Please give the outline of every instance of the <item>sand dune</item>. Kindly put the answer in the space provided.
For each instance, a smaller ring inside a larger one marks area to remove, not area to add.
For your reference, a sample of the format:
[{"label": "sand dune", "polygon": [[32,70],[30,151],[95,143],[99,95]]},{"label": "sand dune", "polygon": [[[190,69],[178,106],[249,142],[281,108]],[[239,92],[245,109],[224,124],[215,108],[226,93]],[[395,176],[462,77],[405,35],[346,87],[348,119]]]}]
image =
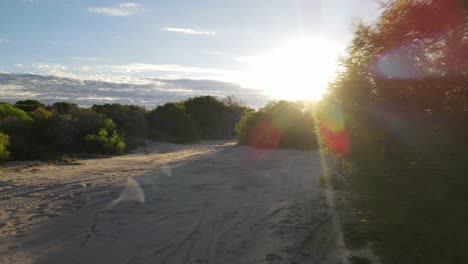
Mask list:
[{"label": "sand dune", "polygon": [[142,149],[136,154],[104,159],[81,160],[71,163],[46,165],[11,164],[0,170],[0,263],[338,263],[341,259],[341,250],[337,245],[335,231],[331,223],[331,214],[317,179],[321,173],[319,153],[290,150],[257,150],[247,147],[239,147],[230,142],[211,141],[190,145],[158,144]]}]

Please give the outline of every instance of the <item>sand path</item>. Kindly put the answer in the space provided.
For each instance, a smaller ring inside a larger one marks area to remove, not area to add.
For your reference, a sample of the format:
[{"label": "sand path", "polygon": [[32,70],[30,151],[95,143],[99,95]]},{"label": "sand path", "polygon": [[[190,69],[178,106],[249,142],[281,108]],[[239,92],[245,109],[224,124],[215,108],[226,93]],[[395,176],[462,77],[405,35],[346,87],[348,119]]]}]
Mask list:
[{"label": "sand path", "polygon": [[28,166],[15,164],[0,169],[0,263],[228,263],[339,263],[341,250],[337,247],[335,231],[330,223],[331,214],[318,181],[321,171],[319,153],[290,150],[257,150],[247,147],[236,146],[231,142],[209,141],[191,145],[157,144],[142,153],[104,159],[81,160],[73,164]]}]

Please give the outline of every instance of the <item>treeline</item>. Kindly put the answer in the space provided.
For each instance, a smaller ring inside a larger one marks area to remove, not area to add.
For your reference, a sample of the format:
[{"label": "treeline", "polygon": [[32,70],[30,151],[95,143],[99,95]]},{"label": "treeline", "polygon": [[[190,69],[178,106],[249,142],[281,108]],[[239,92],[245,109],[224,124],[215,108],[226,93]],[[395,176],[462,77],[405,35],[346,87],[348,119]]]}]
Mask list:
[{"label": "treeline", "polygon": [[341,148],[341,156],[348,164],[344,174],[348,176],[344,190],[348,191],[355,218],[348,226],[354,236],[370,239],[384,263],[412,264],[421,263],[468,263],[468,45],[468,1],[444,1],[394,0],[384,4],[382,14],[375,24],[368,25],[360,24],[356,27],[354,39],[348,49],[349,55],[342,59],[343,71],[332,85],[325,104],[338,114],[329,118],[331,123],[336,123],[336,118],[342,118],[344,126],[340,136],[334,135],[348,148]]},{"label": "treeline", "polygon": [[211,96],[194,97],[178,103],[168,103],[157,107],[150,111],[140,106],[115,104],[95,105],[89,108],[83,108],[69,102],[58,102],[51,105],[45,105],[35,100],[18,101],[13,105],[5,103],[0,103],[0,161],[11,160],[51,159],[67,153],[121,154],[127,150],[139,145],[146,139],[182,143],[193,142],[199,139],[213,139],[234,138],[235,127],[243,114],[252,110],[242,104],[232,96],[221,100]]}]

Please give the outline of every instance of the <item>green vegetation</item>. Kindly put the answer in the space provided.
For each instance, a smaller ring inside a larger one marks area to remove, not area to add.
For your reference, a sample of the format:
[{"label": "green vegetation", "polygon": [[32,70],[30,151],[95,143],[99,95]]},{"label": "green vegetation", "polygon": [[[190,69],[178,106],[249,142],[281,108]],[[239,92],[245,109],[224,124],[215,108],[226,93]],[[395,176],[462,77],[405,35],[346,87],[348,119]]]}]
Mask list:
[{"label": "green vegetation", "polygon": [[345,123],[343,134],[350,145],[343,158],[348,162],[349,168],[345,170],[349,178],[344,190],[349,192],[349,196],[356,220],[352,226],[362,236],[371,240],[384,263],[412,264],[423,263],[468,263],[468,229],[466,209],[468,205],[467,149],[468,121],[468,57],[467,24],[468,18],[467,1],[439,1],[393,0],[384,5],[384,12],[374,25],[357,24],[354,40],[348,49],[349,55],[342,60],[343,71],[331,86],[328,102],[336,106]]},{"label": "green vegetation", "polygon": [[123,137],[117,133],[115,123],[110,119],[104,119],[103,122],[103,127],[99,129],[98,134],[90,134],[85,136],[86,148],[90,153],[118,154],[122,154],[124,152],[126,144]]},{"label": "green vegetation", "polygon": [[132,105],[108,104],[103,105],[93,105],[92,108],[93,111],[103,115],[107,118],[109,118],[115,123],[117,128],[117,132],[124,136],[126,139],[127,146],[131,148],[137,146],[141,144],[142,139],[148,137],[148,123],[146,119],[147,111],[143,107]]},{"label": "green vegetation", "polygon": [[304,103],[300,102],[276,101],[268,103],[265,107],[255,112],[247,112],[241,119],[236,128],[237,139],[240,144],[254,146],[260,148],[286,148],[309,149],[315,149],[318,147],[317,138],[315,131],[315,124],[311,107]]},{"label": "green vegetation", "polygon": [[468,39],[468,1],[389,0],[383,7],[382,14],[375,24],[367,25],[361,23],[356,26],[353,40],[341,62],[342,70],[331,85],[325,99],[313,108],[305,103],[281,101],[272,102],[255,112],[230,98],[222,100],[209,96],[192,98],[182,102],[165,104],[149,111],[137,106],[111,105],[96,105],[87,110],[70,103],[62,102],[47,106],[32,100],[20,101],[13,105],[0,103],[0,160],[46,158],[52,155],[81,152],[120,154],[140,138],[183,143],[200,139],[229,138],[235,134],[239,144],[263,148],[318,149],[318,134],[323,144],[341,160],[333,164],[346,176],[340,178],[324,175],[319,178],[320,184],[333,186],[346,193],[353,217],[345,226],[350,228],[350,234],[371,241],[384,263],[407,264],[468,263],[468,226],[467,222],[468,194]]},{"label": "green vegetation", "polygon": [[9,139],[10,139],[8,135],[1,133],[0,134],[0,162],[2,162],[8,160],[10,157],[10,153],[7,149],[7,148],[9,144]]},{"label": "green vegetation", "polygon": [[24,111],[16,107],[6,103],[0,103],[0,121],[4,121],[10,119],[27,120],[31,120],[30,116]]},{"label": "green vegetation", "polygon": [[150,132],[149,133],[151,138],[162,141],[166,141],[180,143],[194,142],[198,137],[198,132],[195,127],[195,122],[193,121],[185,110],[183,104],[168,103],[162,106],[159,106],[154,110],[148,113],[147,117],[150,128]]},{"label": "green vegetation", "polygon": [[0,146],[0,160],[10,159],[15,160],[44,159],[54,159],[66,153],[122,154],[126,149],[135,147],[148,138],[156,140],[182,143],[193,142],[201,138],[208,139],[232,138],[235,126],[244,112],[251,110],[247,107],[243,106],[232,97],[222,100],[209,96],[204,96],[177,103],[170,103],[160,106],[150,112],[139,106],[114,104],[94,105],[90,108],[80,108],[78,105],[66,102],[58,102],[51,105],[46,105],[34,100],[19,101],[14,105],[0,102],[0,130],[3,134]]},{"label": "green vegetation", "polygon": [[66,102],[58,102],[56,103],[55,103],[51,106],[52,110],[59,114],[64,115],[69,114],[73,114],[74,112],[79,111],[79,109],[78,105]]},{"label": "green vegetation", "polygon": [[45,106],[45,105],[36,100],[25,100],[23,101],[19,101],[15,103],[15,107],[29,113],[34,111],[37,109],[46,107]]},{"label": "green vegetation", "polygon": [[215,139],[230,138],[234,137],[234,128],[243,114],[249,109],[238,102],[233,97],[229,97],[222,101],[215,97],[209,96],[202,96],[189,99],[183,102],[183,104],[187,112],[195,122],[201,138],[206,139]]}]

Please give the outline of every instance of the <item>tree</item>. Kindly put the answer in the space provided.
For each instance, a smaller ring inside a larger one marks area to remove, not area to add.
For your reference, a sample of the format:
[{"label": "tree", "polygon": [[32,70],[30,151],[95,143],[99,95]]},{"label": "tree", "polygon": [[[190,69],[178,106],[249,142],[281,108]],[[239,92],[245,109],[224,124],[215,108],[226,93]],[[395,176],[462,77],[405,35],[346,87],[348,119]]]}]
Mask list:
[{"label": "tree", "polygon": [[22,101],[17,101],[15,104],[16,107],[26,112],[32,112],[37,109],[39,108],[43,108],[46,106],[40,102],[36,100],[24,100]]},{"label": "tree", "polygon": [[373,242],[384,261],[388,263],[467,263],[468,231],[464,222],[465,214],[460,209],[468,206],[468,196],[462,189],[468,187],[466,172],[468,120],[468,65],[467,16],[466,1],[446,1],[394,0],[384,4],[382,14],[375,25],[357,25],[352,43],[348,49],[349,55],[342,59],[343,70],[331,86],[327,100],[330,105],[336,105],[336,115],[330,115],[329,122],[322,122],[327,131],[332,131],[333,119],[338,117],[344,119],[344,131],[349,138],[349,155],[343,156],[349,163],[349,184],[350,198],[358,219],[354,226]]},{"label": "tree", "polygon": [[74,104],[66,102],[57,102],[52,105],[52,109],[59,114],[63,115],[67,114],[71,114],[74,112],[79,110],[79,108],[77,104]]}]

